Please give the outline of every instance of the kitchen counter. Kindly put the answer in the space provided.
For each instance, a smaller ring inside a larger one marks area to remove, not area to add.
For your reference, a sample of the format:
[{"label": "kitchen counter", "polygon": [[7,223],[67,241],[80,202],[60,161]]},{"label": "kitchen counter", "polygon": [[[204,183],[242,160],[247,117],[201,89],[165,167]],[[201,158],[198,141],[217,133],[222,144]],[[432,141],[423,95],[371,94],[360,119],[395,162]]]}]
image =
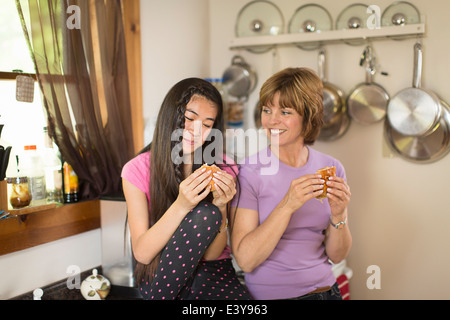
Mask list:
[{"label": "kitchen counter", "polygon": [[[80,289],[68,289],[66,283],[68,279],[65,279],[41,288],[44,293],[41,300],[85,300],[81,293]],[[142,300],[136,288],[132,288],[112,285],[111,290],[106,300]],[[13,298],[10,300],[33,300],[33,292],[29,292]],[[83,281],[87,277],[92,274],[92,269],[81,273],[80,280]],[[102,267],[97,267],[99,274],[101,274]]]}]

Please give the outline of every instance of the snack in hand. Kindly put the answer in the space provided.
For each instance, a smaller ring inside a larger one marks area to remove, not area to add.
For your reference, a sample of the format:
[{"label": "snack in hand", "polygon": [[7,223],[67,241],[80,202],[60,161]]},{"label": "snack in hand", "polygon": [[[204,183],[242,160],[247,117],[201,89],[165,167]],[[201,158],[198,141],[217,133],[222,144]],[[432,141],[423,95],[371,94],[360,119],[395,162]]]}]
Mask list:
[{"label": "snack in hand", "polygon": [[325,180],[325,182],[322,194],[316,197],[318,199],[322,199],[327,197],[327,187],[326,182],[330,180],[329,179],[330,177],[334,177],[336,174],[336,167],[332,166],[334,167],[327,167],[317,170],[317,173],[321,175],[323,180]]},{"label": "snack in hand", "polygon": [[[210,166],[208,164],[204,164],[200,169],[206,168],[206,170],[210,172],[210,176],[212,177],[213,173],[221,171],[221,169],[214,165]],[[211,187],[211,191],[215,191],[215,183],[212,179],[209,184]]]}]

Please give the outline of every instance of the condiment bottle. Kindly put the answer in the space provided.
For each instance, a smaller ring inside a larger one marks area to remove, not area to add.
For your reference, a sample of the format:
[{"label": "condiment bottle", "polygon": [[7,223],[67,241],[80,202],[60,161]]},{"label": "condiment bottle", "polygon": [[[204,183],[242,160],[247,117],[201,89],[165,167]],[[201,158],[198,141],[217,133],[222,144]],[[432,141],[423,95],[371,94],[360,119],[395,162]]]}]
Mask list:
[{"label": "condiment bottle", "polygon": [[44,169],[44,165],[40,155],[37,151],[36,145],[29,145],[24,147],[24,153],[19,157],[20,159],[19,167],[20,171],[20,175],[26,176],[28,177],[29,191],[32,197],[32,205],[38,205],[45,204],[46,200],[45,174]]},{"label": "condiment bottle", "polygon": [[78,177],[70,164],[69,164],[65,161],[63,165],[64,187],[64,202],[67,203],[71,203],[78,202],[78,193],[79,189],[78,182]]},{"label": "condiment bottle", "polygon": [[13,209],[18,209],[23,208],[30,205],[32,199],[28,189],[28,177],[16,177],[14,178],[7,178],[7,182],[9,187],[9,200],[11,205]]},{"label": "condiment bottle", "polygon": [[62,188],[63,182],[62,166],[60,158],[58,155],[59,152],[57,146],[55,147],[51,138],[48,134],[47,127],[44,127],[44,147],[43,152],[44,168],[45,176],[46,192],[47,202],[56,202],[63,203],[63,192]]}]

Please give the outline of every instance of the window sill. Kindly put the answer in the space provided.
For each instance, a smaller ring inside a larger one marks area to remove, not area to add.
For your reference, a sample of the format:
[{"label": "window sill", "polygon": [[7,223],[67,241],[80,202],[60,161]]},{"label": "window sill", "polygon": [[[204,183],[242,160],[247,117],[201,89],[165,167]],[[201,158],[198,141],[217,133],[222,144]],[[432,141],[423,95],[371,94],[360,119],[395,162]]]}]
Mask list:
[{"label": "window sill", "polygon": [[35,207],[27,208],[26,211],[10,212],[17,217],[0,221],[0,256],[47,243],[99,228],[100,228],[100,200],[94,200],[59,206],[54,205],[49,207]]}]

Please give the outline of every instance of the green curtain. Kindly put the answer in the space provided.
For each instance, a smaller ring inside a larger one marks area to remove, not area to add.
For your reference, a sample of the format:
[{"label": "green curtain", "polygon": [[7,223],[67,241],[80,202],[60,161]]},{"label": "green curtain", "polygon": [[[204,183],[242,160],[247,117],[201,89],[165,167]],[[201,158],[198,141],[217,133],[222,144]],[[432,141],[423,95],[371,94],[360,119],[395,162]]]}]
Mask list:
[{"label": "green curtain", "polygon": [[123,20],[120,0],[28,0],[29,11],[23,12],[21,2],[27,0],[16,0],[16,4],[35,67],[47,115],[49,133],[59,148],[64,160],[70,163],[78,175],[80,183],[80,198],[84,200],[95,199],[101,196],[121,194],[122,190],[120,173],[123,166],[134,154],[132,132],[130,99]]}]

